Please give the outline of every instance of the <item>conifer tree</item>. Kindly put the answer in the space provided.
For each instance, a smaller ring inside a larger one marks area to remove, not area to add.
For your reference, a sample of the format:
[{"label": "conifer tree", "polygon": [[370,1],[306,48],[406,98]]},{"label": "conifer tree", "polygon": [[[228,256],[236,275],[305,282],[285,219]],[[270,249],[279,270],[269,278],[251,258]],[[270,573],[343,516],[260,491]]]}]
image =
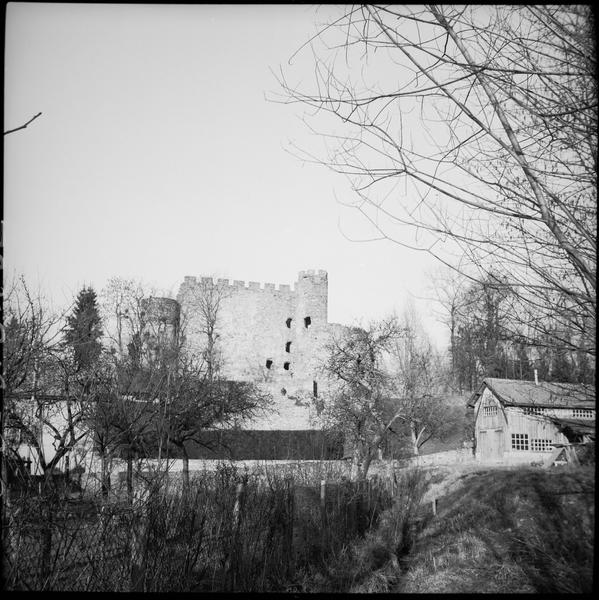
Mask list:
[{"label": "conifer tree", "polygon": [[96,293],[92,287],[84,288],[78,294],[73,312],[67,319],[67,325],[65,333],[65,342],[73,348],[75,364],[78,370],[84,370],[92,367],[99,357],[102,349],[100,339],[102,335],[102,328]]}]

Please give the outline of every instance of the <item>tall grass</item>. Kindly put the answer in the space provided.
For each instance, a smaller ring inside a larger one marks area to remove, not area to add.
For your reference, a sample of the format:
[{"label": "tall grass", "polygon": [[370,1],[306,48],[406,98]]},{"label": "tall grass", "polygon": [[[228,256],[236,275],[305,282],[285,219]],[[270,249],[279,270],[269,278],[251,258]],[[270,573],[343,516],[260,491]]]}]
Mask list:
[{"label": "tall grass", "polygon": [[[284,473],[267,469],[250,472],[225,465],[214,472],[196,473],[187,488],[172,480],[166,486],[165,478],[148,476],[130,504],[126,495],[121,501],[107,503],[101,496],[95,496],[78,505],[70,505],[58,497],[25,495],[13,502],[10,518],[10,534],[6,539],[5,589],[84,591],[145,591],[149,592],[236,591],[282,591],[298,588],[298,579],[313,568],[320,569],[353,540],[372,527],[391,500],[385,488],[351,484],[343,481],[327,483],[324,505],[321,497],[320,472],[301,473],[300,468]],[[43,515],[52,515],[51,522],[45,522]]]},{"label": "tall grass", "polygon": [[390,505],[379,513],[377,518],[370,523],[363,536],[356,537],[330,556],[326,564],[310,565],[304,573],[299,590],[307,592],[336,592],[363,593],[386,592],[397,582],[402,561],[410,552],[427,517],[422,517],[421,501],[428,484],[422,470],[417,468],[400,471],[393,473],[395,494]]}]

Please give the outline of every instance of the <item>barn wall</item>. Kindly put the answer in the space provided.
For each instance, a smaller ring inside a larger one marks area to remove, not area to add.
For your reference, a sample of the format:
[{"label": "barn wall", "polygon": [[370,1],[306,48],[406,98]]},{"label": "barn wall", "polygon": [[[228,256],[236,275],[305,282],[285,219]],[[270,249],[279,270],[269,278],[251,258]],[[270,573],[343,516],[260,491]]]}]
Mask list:
[{"label": "barn wall", "polygon": [[[497,399],[488,388],[485,388],[475,407],[475,412],[476,418],[475,423],[476,457],[479,462],[503,462],[504,458],[503,448],[505,441],[506,418],[503,408]],[[491,411],[495,414],[486,414]]]},{"label": "barn wall", "polygon": [[[511,407],[503,407],[498,399],[489,388],[485,388],[475,407],[476,419],[475,423],[476,453],[477,460],[484,463],[519,464],[545,461],[552,451],[548,445],[544,450],[541,443],[534,440],[547,440],[552,443],[567,443],[566,437],[560,433],[555,425],[542,416],[525,414],[521,408]],[[521,444],[529,449],[512,449],[512,434],[529,436],[521,439]],[[555,409],[556,414],[559,411],[570,417],[571,409]],[[495,414],[485,414],[491,412]]]},{"label": "barn wall", "polygon": [[[520,408],[507,408],[506,411],[508,422],[508,428],[506,433],[505,460],[508,464],[512,464],[526,462],[538,462],[543,460],[550,455],[551,451],[536,451],[532,450],[534,440],[549,440],[554,443],[568,443],[567,437],[561,434],[555,425],[542,417],[533,415],[525,415]],[[512,450],[512,434],[528,434],[528,444],[529,450]]]}]

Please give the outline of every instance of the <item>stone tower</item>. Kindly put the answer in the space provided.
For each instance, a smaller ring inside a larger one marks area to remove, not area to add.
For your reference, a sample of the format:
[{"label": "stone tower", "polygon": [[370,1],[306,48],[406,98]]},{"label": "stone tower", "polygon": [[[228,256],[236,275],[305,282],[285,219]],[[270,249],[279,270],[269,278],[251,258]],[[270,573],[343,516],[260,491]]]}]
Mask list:
[{"label": "stone tower", "polygon": [[141,300],[141,308],[143,321],[142,340],[142,353],[146,360],[152,361],[163,360],[171,360],[175,353],[179,338],[180,316],[180,305],[175,299],[160,297],[150,297]]},{"label": "stone tower", "polygon": [[329,333],[327,309],[328,299],[328,279],[326,271],[300,271],[294,286],[252,282],[222,280],[203,277],[185,277],[177,297],[185,324],[184,334],[187,348],[198,353],[206,346],[206,298],[215,310],[216,347],[222,358],[222,376],[232,380],[254,381],[269,390],[276,401],[278,417],[271,417],[263,427],[303,429],[309,428],[309,403],[299,403],[297,399],[302,396],[318,394],[319,386],[318,368]]}]

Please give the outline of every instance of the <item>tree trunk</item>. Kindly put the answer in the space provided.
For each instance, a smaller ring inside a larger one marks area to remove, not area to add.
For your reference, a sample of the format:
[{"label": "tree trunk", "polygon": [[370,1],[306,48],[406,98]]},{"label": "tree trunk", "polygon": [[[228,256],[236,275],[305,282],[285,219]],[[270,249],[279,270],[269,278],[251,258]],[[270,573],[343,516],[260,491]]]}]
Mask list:
[{"label": "tree trunk", "polygon": [[352,457],[350,473],[350,480],[354,481],[360,478],[360,454],[359,450],[356,446],[352,452]]},{"label": "tree trunk", "polygon": [[411,423],[410,428],[411,438],[413,454],[417,457],[419,455],[418,440],[419,437],[416,430],[416,425]]},{"label": "tree trunk", "polygon": [[38,587],[39,591],[46,590],[51,576],[52,542],[52,519],[56,503],[56,491],[51,468],[44,473],[42,494],[40,506],[40,514],[41,520],[39,533],[40,535],[40,543],[39,578]]},{"label": "tree trunk", "polygon": [[108,463],[106,454],[104,449],[101,452],[101,489],[103,498],[106,499],[108,496],[111,487],[110,482],[110,475],[108,472]]},{"label": "tree trunk", "polygon": [[128,501],[131,505],[133,502],[133,454],[130,446],[127,450],[127,472],[126,476],[127,490],[127,495]]},{"label": "tree trunk", "polygon": [[189,490],[189,486],[190,482],[189,477],[189,457],[186,449],[184,445],[182,446],[183,452],[183,468],[182,472],[183,488],[184,493],[187,493]]},{"label": "tree trunk", "polygon": [[373,455],[372,451],[369,451],[365,457],[362,464],[362,469],[361,476],[358,478],[361,480],[365,480],[373,457]]}]

